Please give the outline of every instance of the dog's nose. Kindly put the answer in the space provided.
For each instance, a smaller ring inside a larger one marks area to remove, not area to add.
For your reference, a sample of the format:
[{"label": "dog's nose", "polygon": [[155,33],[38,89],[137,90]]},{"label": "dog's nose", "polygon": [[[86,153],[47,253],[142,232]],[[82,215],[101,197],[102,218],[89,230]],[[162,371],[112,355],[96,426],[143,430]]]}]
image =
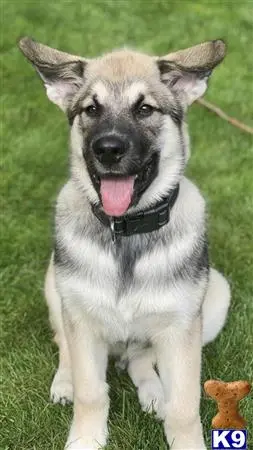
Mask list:
[{"label": "dog's nose", "polygon": [[119,162],[123,156],[126,151],[128,146],[126,142],[122,138],[115,136],[105,136],[99,138],[93,142],[93,150],[96,157],[101,163],[106,164],[111,164]]}]

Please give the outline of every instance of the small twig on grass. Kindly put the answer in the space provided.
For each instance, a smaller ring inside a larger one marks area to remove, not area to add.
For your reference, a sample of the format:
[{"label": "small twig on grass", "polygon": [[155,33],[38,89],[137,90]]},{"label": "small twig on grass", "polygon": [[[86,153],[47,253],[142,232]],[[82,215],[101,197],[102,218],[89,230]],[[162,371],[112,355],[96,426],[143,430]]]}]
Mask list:
[{"label": "small twig on grass", "polygon": [[248,133],[253,134],[253,128],[243,123],[232,117],[228,116],[225,112],[215,105],[201,98],[197,100],[198,103],[216,114],[223,119],[230,123],[234,126]]}]

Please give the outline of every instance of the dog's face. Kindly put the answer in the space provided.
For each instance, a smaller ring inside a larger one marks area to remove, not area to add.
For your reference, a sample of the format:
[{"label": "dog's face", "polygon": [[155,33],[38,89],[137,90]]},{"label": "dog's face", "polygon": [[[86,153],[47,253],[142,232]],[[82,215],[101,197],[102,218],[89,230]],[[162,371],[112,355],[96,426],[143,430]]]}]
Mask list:
[{"label": "dog's face", "polygon": [[65,111],[71,124],[72,172],[73,178],[86,193],[91,203],[101,201],[105,213],[111,216],[121,216],[134,206],[145,206],[164,195],[178,182],[186,163],[188,154],[188,138],[184,120],[185,108],[205,92],[208,78],[212,69],[224,58],[225,48],[223,41],[209,42],[159,58],[126,50],[114,52],[97,59],[89,60],[57,51],[24,37],[20,42],[20,48],[36,68],[45,84],[48,97]]},{"label": "dog's face", "polygon": [[105,211],[108,215],[119,216],[125,213],[130,206],[138,204],[139,200],[158,175],[163,141],[163,136],[165,128],[172,134],[174,140],[180,141],[180,131],[183,115],[183,108],[179,101],[162,82],[158,66],[152,58],[128,51],[114,53],[93,62],[86,68],[86,82],[68,109],[69,119],[73,121],[72,130],[72,146],[73,156],[72,160],[77,170],[84,165],[83,157],[93,187],[101,200]]}]

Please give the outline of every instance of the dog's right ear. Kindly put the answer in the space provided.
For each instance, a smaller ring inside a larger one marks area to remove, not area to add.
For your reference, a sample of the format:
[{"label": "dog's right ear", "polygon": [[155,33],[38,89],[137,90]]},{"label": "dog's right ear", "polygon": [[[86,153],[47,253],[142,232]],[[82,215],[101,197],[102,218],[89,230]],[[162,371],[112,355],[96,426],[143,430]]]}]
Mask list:
[{"label": "dog's right ear", "polygon": [[84,80],[83,75],[87,61],[83,58],[60,51],[41,44],[28,37],[24,37],[19,42],[19,47],[28,60],[32,63],[42,79],[46,88],[48,98],[54,103],[58,105],[65,112],[71,99],[82,85]]}]

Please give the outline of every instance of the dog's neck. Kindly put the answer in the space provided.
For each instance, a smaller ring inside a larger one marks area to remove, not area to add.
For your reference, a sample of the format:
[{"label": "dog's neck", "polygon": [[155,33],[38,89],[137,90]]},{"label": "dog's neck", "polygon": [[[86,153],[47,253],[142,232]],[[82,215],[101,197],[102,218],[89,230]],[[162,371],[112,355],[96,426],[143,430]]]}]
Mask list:
[{"label": "dog's neck", "polygon": [[170,219],[170,212],[174,205],[177,199],[179,191],[179,183],[163,199],[155,204],[151,207],[135,213],[118,217],[110,217],[105,214],[100,205],[92,205],[92,210],[94,214],[105,227],[110,227],[113,241],[115,241],[118,236],[130,236],[134,234],[148,233],[159,229],[168,223]]}]

